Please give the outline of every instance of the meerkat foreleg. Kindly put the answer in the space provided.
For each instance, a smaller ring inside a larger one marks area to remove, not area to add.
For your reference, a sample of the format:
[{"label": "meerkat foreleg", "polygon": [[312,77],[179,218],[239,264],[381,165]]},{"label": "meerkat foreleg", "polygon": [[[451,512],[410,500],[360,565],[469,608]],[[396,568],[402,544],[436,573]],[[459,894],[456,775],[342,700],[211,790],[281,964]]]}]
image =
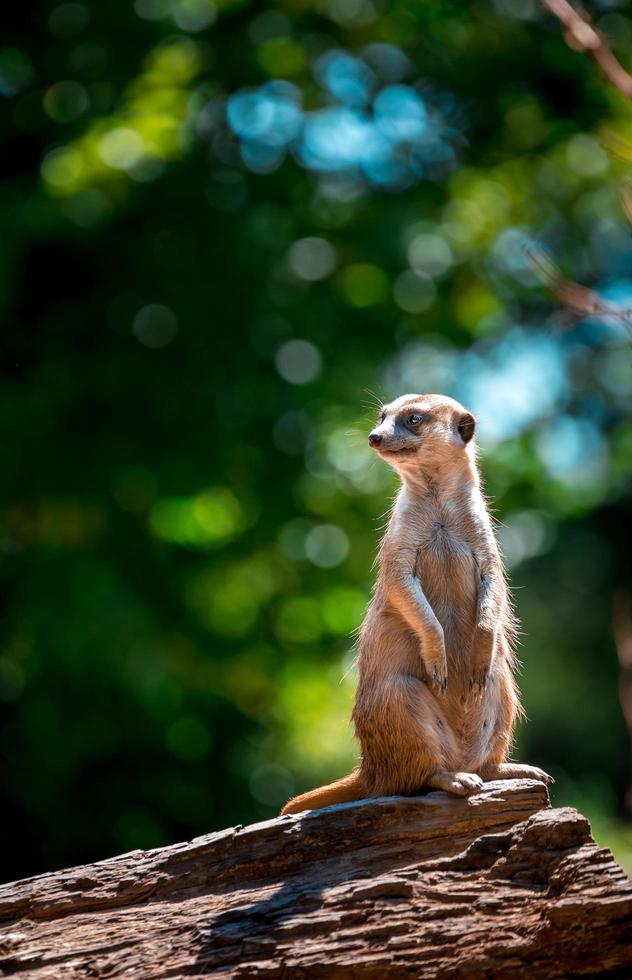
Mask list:
[{"label": "meerkat foreleg", "polygon": [[429,684],[436,693],[444,693],[447,686],[447,661],[443,629],[422,589],[421,584],[412,571],[402,570],[397,574],[393,573],[388,582],[388,596],[390,601],[421,641],[421,655],[426,668]]},{"label": "meerkat foreleg", "polygon": [[498,637],[498,630],[502,612],[503,593],[495,573],[487,571],[480,574],[477,616],[471,660],[469,686],[472,691],[480,693],[485,688],[496,652]]}]

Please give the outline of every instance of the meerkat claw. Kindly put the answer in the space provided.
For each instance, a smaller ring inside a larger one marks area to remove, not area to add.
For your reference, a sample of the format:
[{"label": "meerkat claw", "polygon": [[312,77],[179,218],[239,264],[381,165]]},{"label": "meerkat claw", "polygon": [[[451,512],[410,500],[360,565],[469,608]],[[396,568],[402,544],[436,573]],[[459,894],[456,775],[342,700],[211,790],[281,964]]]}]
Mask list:
[{"label": "meerkat claw", "polygon": [[435,691],[437,693],[444,694],[447,689],[447,676],[441,672],[438,668],[433,668],[431,675],[431,686]]},{"label": "meerkat claw", "polygon": [[463,700],[468,701],[481,698],[485,692],[486,688],[486,678],[472,677],[469,681],[469,685],[468,692]]},{"label": "meerkat claw", "polygon": [[482,669],[474,672],[469,681],[469,686],[470,696],[480,697],[485,693],[487,685],[489,674],[488,670]]},{"label": "meerkat claw", "polygon": [[552,784],[556,781],[552,776],[538,767],[532,766],[528,768],[532,770],[530,774],[533,778],[537,779],[546,784]]},{"label": "meerkat claw", "polygon": [[516,763],[502,763],[498,765],[487,765],[484,769],[484,778],[488,780],[501,779],[534,779],[547,784],[551,784],[555,782],[554,778],[540,768],[532,765]]},{"label": "meerkat claw", "polygon": [[484,784],[482,779],[477,774],[464,772],[455,773],[455,780],[462,786],[471,792],[481,789]]}]

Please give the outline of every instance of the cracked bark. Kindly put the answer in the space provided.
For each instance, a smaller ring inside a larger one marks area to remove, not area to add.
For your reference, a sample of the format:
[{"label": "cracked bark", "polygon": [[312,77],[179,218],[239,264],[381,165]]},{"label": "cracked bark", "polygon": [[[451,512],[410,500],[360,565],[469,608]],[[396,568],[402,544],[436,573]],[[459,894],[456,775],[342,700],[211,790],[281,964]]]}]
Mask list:
[{"label": "cracked bark", "polygon": [[422,797],[371,800],[227,830],[167,848],[130,854],[0,887],[0,975],[47,980],[62,978],[263,977],[439,978],[594,977],[632,977],[632,885],[609,852],[593,843],[587,820],[573,809],[550,809],[546,787],[529,779],[489,783],[466,800],[435,792]]}]

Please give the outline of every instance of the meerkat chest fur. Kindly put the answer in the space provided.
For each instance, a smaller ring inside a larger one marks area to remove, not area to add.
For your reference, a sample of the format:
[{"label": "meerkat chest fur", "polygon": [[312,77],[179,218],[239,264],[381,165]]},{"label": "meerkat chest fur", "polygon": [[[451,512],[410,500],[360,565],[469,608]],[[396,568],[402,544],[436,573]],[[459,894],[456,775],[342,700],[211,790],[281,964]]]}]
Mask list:
[{"label": "meerkat chest fur", "polygon": [[443,630],[448,658],[453,662],[468,659],[476,622],[478,597],[481,580],[481,559],[492,531],[491,522],[477,484],[468,480],[456,486],[443,486],[429,480],[424,491],[411,492],[403,486],[394,509],[391,549],[414,555],[413,571]]}]

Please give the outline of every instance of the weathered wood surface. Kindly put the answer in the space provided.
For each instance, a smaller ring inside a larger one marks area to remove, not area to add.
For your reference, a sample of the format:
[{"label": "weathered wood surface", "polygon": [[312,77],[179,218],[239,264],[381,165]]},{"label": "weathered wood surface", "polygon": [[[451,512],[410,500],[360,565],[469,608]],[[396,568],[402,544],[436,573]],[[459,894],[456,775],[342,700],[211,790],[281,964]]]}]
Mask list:
[{"label": "weathered wood surface", "polygon": [[275,977],[292,978],[482,978],[632,977],[632,885],[609,852],[594,844],[587,821],[573,809],[550,810],[545,786],[530,780],[490,783],[466,800],[435,792],[421,798],[390,798],[340,806],[228,830],[168,848],[130,854],[0,887],[0,975],[43,980],[77,980],[81,978]]}]

